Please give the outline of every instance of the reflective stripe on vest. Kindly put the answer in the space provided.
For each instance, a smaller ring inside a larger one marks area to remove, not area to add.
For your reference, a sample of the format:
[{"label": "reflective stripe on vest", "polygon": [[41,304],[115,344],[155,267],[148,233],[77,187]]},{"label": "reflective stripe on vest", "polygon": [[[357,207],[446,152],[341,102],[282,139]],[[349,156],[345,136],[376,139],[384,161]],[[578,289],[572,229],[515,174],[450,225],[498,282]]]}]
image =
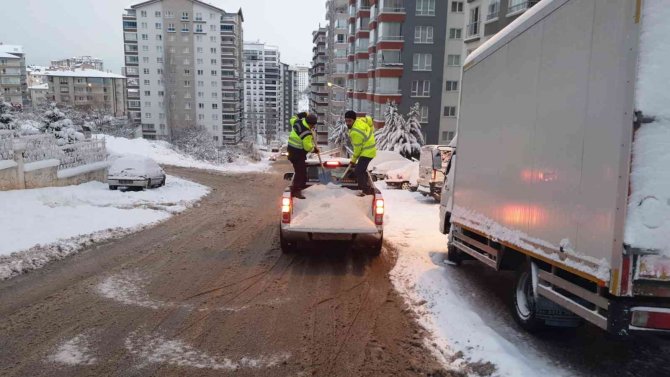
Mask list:
[{"label": "reflective stripe on vest", "polygon": [[[358,144],[352,144],[357,147],[363,145],[369,141],[373,134],[372,130],[370,128],[370,132],[367,134],[361,130],[357,128],[352,128],[351,131],[354,131],[360,133],[364,138],[362,142]],[[375,147],[376,143],[370,146],[364,147],[363,150],[370,149],[370,148]]]}]

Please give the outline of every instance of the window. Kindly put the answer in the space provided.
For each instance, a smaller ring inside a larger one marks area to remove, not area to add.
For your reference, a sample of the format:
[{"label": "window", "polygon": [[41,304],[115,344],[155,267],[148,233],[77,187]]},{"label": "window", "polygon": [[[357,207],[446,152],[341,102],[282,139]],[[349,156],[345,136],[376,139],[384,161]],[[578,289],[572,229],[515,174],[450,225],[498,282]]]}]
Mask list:
[{"label": "window", "polygon": [[183,20],[188,20],[189,18],[189,13],[187,12],[183,12],[181,18]]},{"label": "window", "polygon": [[158,30],[162,30],[162,23],[155,23],[155,28]]},{"label": "window", "polygon": [[415,26],[415,43],[428,44],[433,44],[433,30],[434,32],[433,26]]},{"label": "window", "polygon": [[210,25],[210,31],[215,32],[216,30],[216,25]]},{"label": "window", "polygon": [[142,10],[140,13],[141,17],[147,17],[147,13],[146,10]]},{"label": "window", "polygon": [[528,9],[530,1],[524,0],[509,0],[507,14],[508,15],[523,11],[527,9]]},{"label": "window", "polygon": [[174,14],[173,11],[166,11],[165,14],[165,18],[174,18]]},{"label": "window", "polygon": [[449,31],[449,38],[452,39],[461,39],[462,37],[462,29],[460,28],[450,28]]},{"label": "window", "polygon": [[163,51],[163,47],[161,46],[156,46],[156,49],[158,53],[162,53]]},{"label": "window", "polygon": [[142,51],[144,52],[148,52],[149,50],[149,46],[147,45],[143,45],[142,47]]},{"label": "window", "polygon": [[413,97],[429,97],[430,95],[430,81],[428,80],[414,80],[413,82],[412,80],[411,95]]},{"label": "window", "polygon": [[142,40],[147,41],[148,39],[148,34],[142,34],[141,37]]},{"label": "window", "polygon": [[175,26],[175,24],[173,23],[168,23],[167,30],[169,32],[174,32],[176,31]]},{"label": "window", "polygon": [[158,91],[158,96],[163,97],[164,95],[164,91]]},{"label": "window", "polygon": [[218,120],[218,114],[212,114],[212,120]]},{"label": "window", "polygon": [[217,59],[211,59],[211,63],[212,65],[216,65],[217,63]]},{"label": "window", "polygon": [[202,103],[198,103],[198,108],[200,109],[204,109],[204,104]]},{"label": "window", "polygon": [[148,68],[144,68],[143,70],[143,74],[150,74],[150,70]]},{"label": "window", "polygon": [[155,11],[155,17],[160,18],[161,16],[161,12],[159,11]]},{"label": "window", "polygon": [[218,104],[212,104],[212,109],[216,110],[217,108],[218,110]]},{"label": "window", "polygon": [[444,109],[444,114],[442,114],[446,117],[456,117],[456,107],[454,106],[445,106]]},{"label": "window", "polygon": [[190,69],[185,69],[184,72],[185,75],[190,75]]},{"label": "window", "polygon": [[157,58],[157,63],[159,64],[163,64],[164,62],[163,58],[162,57],[158,57],[160,58]]},{"label": "window", "polygon": [[203,51],[204,51],[202,47],[197,47],[196,52],[199,53],[203,53]]},{"label": "window", "polygon": [[451,54],[447,56],[447,65],[450,66],[460,66],[461,64],[461,59],[460,55],[451,55]]},{"label": "window", "polygon": [[189,47],[185,47],[185,49],[184,47],[182,51],[183,53],[184,54],[188,54],[190,53],[190,49]]},{"label": "window", "polygon": [[161,75],[163,74],[163,70],[162,68],[158,68],[157,71],[158,74]]},{"label": "window", "polygon": [[462,1],[452,1],[451,4],[451,12],[454,13],[463,13],[464,6],[464,2]]},{"label": "window", "polygon": [[210,36],[210,42],[217,42],[217,39],[216,41],[217,37],[215,36]]},{"label": "window", "polygon": [[487,21],[493,20],[498,18],[498,16],[500,8],[500,1],[498,0],[490,0],[490,2],[488,6],[488,10],[486,18]]},{"label": "window", "polygon": [[146,96],[150,96],[151,94],[151,92],[149,91],[145,91],[144,94]]},{"label": "window", "polygon": [[184,86],[186,87],[190,87],[191,84],[189,80],[185,80],[184,82]]},{"label": "window", "polygon": [[195,27],[195,32],[198,33],[203,33],[203,29],[202,24],[197,24]]},{"label": "window", "polygon": [[452,140],[453,140],[454,136],[455,136],[455,132],[451,131],[443,131],[442,134],[442,141],[448,142]]},{"label": "window", "polygon": [[429,118],[429,108],[426,106],[421,106],[420,109],[421,116],[420,121],[422,123],[427,123]]},{"label": "window", "polygon": [[459,82],[457,81],[446,81],[446,90],[447,92],[458,91]]},{"label": "window", "polygon": [[432,54],[426,54],[422,53],[420,54],[413,54],[413,71],[432,71]]},{"label": "window", "polygon": [[143,29],[147,29],[148,28],[148,24],[146,22],[142,22],[141,24],[141,28]]},{"label": "window", "polygon": [[156,41],[162,41],[162,36],[163,35],[160,34],[156,35]]},{"label": "window", "polygon": [[216,92],[212,92],[211,97],[214,98],[218,98],[218,93]]},{"label": "window", "polygon": [[434,16],[435,14],[435,0],[417,0],[416,3],[416,15],[419,16]]},{"label": "window", "polygon": [[144,80],[144,85],[148,85],[146,86],[150,85],[150,80]]},{"label": "window", "polygon": [[144,104],[145,107],[151,107],[151,101],[145,101]]},{"label": "window", "polygon": [[197,60],[196,60],[198,65],[200,65],[204,64],[204,60],[201,58],[197,58]]},{"label": "window", "polygon": [[214,54],[218,53],[217,52],[217,49],[215,48],[210,48],[210,52]]},{"label": "window", "polygon": [[204,72],[202,71],[204,70],[198,69],[197,71],[197,75],[203,75]]},{"label": "window", "polygon": [[217,70],[212,70],[211,73],[212,76],[216,76],[217,74]]},{"label": "window", "polygon": [[191,119],[190,114],[185,114],[184,118],[186,121],[190,121]]},{"label": "window", "polygon": [[189,28],[188,23],[182,23],[181,28],[181,32],[189,32]]},{"label": "window", "polygon": [[467,37],[475,37],[479,36],[479,30],[480,18],[479,7],[475,7],[471,9],[470,8],[469,22],[467,26]]},{"label": "window", "polygon": [[199,86],[197,87],[204,87],[204,81],[198,81],[197,85]]},{"label": "window", "polygon": [[198,120],[204,120],[205,117],[204,114],[198,114]]},{"label": "window", "polygon": [[149,57],[143,57],[143,63],[148,64],[149,62]]}]

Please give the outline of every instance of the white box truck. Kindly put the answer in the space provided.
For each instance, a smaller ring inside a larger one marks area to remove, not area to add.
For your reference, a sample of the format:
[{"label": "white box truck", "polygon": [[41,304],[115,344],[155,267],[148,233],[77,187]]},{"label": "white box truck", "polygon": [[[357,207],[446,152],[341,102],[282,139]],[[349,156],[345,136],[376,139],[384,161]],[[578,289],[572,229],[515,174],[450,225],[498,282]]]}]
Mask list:
[{"label": "white box truck", "polygon": [[665,0],[543,0],[467,57],[464,65],[455,169],[450,200],[441,220],[441,231],[449,234],[448,260],[457,264],[466,259],[475,259],[497,270],[517,270],[517,281],[511,295],[515,319],[529,331],[548,324],[564,323],[573,314],[613,333],[623,335],[636,331],[670,331],[670,68],[670,7]]}]

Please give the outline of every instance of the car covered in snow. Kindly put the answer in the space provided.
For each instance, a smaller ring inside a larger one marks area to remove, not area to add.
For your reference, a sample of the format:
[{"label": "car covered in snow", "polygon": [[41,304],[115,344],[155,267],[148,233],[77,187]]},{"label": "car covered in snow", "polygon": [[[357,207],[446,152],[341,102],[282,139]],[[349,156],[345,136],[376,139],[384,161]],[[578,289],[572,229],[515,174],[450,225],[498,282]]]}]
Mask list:
[{"label": "car covered in snow", "polygon": [[[352,168],[348,169],[349,159],[332,159],[324,162],[325,168],[332,175],[334,183],[322,184],[319,180],[319,172],[321,168],[319,161],[307,160],[308,187],[302,191],[305,199],[292,198],[290,188],[286,189],[281,199],[280,239],[282,252],[287,253],[295,251],[300,244],[324,241],[347,241],[368,248],[373,256],[381,254],[383,236],[384,200],[380,192],[375,186],[368,174],[369,183],[374,189],[374,195],[357,196],[358,186]],[[292,180],[294,173],[286,173],[285,180]]]},{"label": "car covered in snow", "polygon": [[166,182],[166,175],[162,168],[153,160],[149,158],[140,156],[124,156],[115,160],[109,168],[107,181],[110,190],[115,190],[120,187],[133,188],[131,187],[147,189],[164,186]]},{"label": "car covered in snow", "polygon": [[397,152],[389,151],[377,151],[376,157],[372,160],[368,166],[368,170],[371,174],[373,180],[383,180],[387,171],[399,168],[410,161]]},{"label": "car covered in snow", "polygon": [[421,162],[413,161],[399,168],[387,171],[384,181],[385,181],[388,187],[401,189],[405,190],[416,191],[418,187],[419,166]]}]

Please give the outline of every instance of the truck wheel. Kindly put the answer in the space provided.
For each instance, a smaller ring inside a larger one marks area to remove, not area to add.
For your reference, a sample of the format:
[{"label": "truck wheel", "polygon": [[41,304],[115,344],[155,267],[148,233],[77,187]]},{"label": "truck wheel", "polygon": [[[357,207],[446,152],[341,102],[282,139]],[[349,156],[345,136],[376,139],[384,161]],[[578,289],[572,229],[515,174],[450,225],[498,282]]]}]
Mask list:
[{"label": "truck wheel", "polygon": [[537,318],[537,309],[533,291],[531,272],[529,263],[524,263],[517,271],[515,284],[512,293],[512,299],[513,315],[516,322],[527,331],[531,332],[535,332],[545,327],[545,321]]},{"label": "truck wheel", "polygon": [[383,234],[382,232],[382,236],[379,241],[378,244],[374,245],[370,250],[370,254],[372,257],[376,257],[380,255],[382,251],[383,245]]},{"label": "truck wheel", "polygon": [[447,260],[448,264],[456,266],[460,266],[463,260],[463,257],[461,252],[454,246],[450,244],[449,243],[447,250]]},{"label": "truck wheel", "polygon": [[291,243],[285,240],[283,236],[283,232],[281,230],[281,225],[280,227],[280,233],[279,231],[280,237],[280,244],[282,252],[282,253],[286,254],[290,254],[295,252],[297,248],[295,243]]},{"label": "truck wheel", "polygon": [[409,182],[403,182],[401,185],[401,189],[404,190],[410,191],[408,190],[410,190],[410,186]]},{"label": "truck wheel", "polygon": [[118,186],[112,185],[110,185],[109,188],[109,190],[117,190],[118,188]]}]

